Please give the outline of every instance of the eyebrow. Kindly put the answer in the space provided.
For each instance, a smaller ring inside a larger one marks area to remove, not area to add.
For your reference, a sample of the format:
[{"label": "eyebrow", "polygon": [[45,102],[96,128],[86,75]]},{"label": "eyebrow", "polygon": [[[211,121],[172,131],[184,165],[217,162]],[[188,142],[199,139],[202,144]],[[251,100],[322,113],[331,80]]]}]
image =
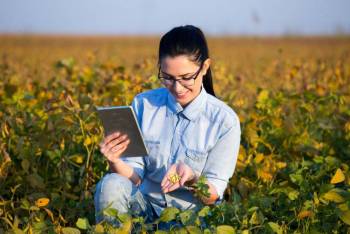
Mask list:
[{"label": "eyebrow", "polygon": [[[184,73],[186,74],[179,75],[179,77],[183,77],[190,74],[195,74],[193,73]],[[169,76],[175,77],[171,75],[161,70],[161,72]]]}]

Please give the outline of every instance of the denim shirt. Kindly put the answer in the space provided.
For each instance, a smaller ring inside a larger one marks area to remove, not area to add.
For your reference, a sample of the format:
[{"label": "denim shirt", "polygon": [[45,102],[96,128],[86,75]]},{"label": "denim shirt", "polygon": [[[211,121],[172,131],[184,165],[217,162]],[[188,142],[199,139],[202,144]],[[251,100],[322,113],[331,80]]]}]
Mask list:
[{"label": "denim shirt", "polygon": [[183,108],[166,88],[160,88],[144,92],[136,95],[132,103],[139,124],[147,147],[149,155],[144,157],[136,157],[122,158],[126,163],[132,167],[142,180],[140,187],[141,192],[147,197],[158,215],[165,207],[173,206],[183,210],[190,208],[199,208],[201,203],[188,188],[182,187],[166,194],[162,193],[160,184],[165,174],[172,164],[182,161],[188,165],[199,175],[204,175],[215,188],[221,200],[229,179],[233,175],[239,150],[241,129],[238,116],[228,105],[206,92],[202,85],[201,93],[193,101]]}]

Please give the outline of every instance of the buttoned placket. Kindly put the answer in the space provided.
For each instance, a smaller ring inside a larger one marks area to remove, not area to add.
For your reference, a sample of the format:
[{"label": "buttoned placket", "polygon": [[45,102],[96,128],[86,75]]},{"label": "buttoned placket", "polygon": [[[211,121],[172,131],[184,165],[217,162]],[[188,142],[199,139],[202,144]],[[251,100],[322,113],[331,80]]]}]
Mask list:
[{"label": "buttoned placket", "polygon": [[[173,119],[172,124],[174,126],[173,129],[172,139],[171,142],[170,155],[168,159],[167,171],[176,161],[176,155],[179,148],[179,143],[181,140],[181,125],[183,118],[179,115],[183,114],[180,112],[176,114],[172,114]],[[170,196],[166,193],[164,196],[166,203],[166,207],[168,203],[169,205]]]}]

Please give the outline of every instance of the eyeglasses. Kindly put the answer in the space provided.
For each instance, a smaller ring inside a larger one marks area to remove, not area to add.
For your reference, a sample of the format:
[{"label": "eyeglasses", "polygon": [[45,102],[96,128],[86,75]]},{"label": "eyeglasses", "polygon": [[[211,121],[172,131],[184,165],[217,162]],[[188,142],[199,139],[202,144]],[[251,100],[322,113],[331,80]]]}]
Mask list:
[{"label": "eyeglasses", "polygon": [[180,79],[175,79],[174,77],[167,74],[163,74],[159,65],[158,78],[164,86],[173,86],[176,81],[178,81],[181,85],[185,87],[189,87],[195,84],[195,80],[196,80],[202,68],[203,64],[202,62],[198,70],[192,76],[188,77],[184,77]]}]

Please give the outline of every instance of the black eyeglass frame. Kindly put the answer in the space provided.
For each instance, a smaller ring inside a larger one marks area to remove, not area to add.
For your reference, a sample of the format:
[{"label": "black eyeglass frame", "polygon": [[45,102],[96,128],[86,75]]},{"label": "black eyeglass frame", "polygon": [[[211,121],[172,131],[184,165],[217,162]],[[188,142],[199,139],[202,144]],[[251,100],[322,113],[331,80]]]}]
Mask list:
[{"label": "black eyeglass frame", "polygon": [[[163,79],[165,81],[172,81],[172,82],[171,86],[175,84],[176,81],[179,81],[180,84],[184,86],[193,86],[195,84],[195,80],[197,79],[199,74],[203,67],[204,62],[202,62],[199,68],[191,77],[187,78],[176,79],[172,78],[167,78],[169,79],[160,76],[161,68],[159,65],[158,76],[158,78],[163,85],[166,85],[164,81],[163,83]],[[187,81],[191,80],[192,78],[194,81],[192,85],[183,85],[181,82],[181,80]],[[171,75],[170,77],[172,77]]]}]

